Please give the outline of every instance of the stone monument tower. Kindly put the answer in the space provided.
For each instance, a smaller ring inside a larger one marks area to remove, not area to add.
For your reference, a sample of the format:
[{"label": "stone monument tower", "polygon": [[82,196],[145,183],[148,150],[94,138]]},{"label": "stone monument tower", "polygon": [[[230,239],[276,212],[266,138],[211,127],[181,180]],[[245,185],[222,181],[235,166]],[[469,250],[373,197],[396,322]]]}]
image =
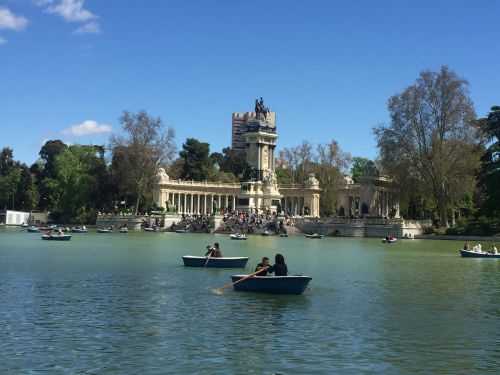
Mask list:
[{"label": "stone monument tower", "polygon": [[269,108],[265,107],[262,97],[260,100],[256,100],[255,107],[255,117],[248,120],[246,131],[244,135],[246,144],[246,158],[248,163],[254,170],[254,179],[258,181],[262,181],[274,179],[275,161],[275,154],[276,142],[278,137],[277,135],[275,122],[268,118],[270,113]]}]

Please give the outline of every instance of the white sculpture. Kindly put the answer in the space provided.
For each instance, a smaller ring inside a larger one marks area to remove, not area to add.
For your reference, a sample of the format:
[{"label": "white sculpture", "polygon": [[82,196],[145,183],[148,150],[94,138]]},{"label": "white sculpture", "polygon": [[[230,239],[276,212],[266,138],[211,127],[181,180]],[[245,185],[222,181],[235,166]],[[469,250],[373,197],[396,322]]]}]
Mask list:
[{"label": "white sculpture", "polygon": [[159,168],[157,174],[158,178],[160,183],[167,182],[169,181],[169,177],[164,168]]},{"label": "white sculpture", "polygon": [[310,173],[307,180],[306,184],[311,187],[319,187],[319,182],[317,178],[315,177],[314,173]]}]

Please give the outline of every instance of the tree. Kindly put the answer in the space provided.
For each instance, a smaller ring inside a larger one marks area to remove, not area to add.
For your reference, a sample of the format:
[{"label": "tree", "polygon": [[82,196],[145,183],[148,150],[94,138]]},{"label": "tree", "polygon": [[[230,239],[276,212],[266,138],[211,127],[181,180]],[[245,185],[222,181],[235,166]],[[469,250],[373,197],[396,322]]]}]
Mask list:
[{"label": "tree", "polygon": [[234,176],[233,181],[235,180],[245,181],[250,179],[252,174],[252,168],[248,163],[246,159],[246,155],[229,147],[222,149],[222,153],[212,153],[210,157],[214,163],[220,166],[220,171],[225,173],[228,178],[230,173]]},{"label": "tree", "polygon": [[352,158],[351,176],[354,181],[358,182],[359,178],[364,176],[368,164],[371,162],[373,163],[370,159],[364,158],[357,156],[356,156]]},{"label": "tree", "polygon": [[68,146],[60,140],[49,140],[43,145],[39,153],[40,157],[44,162],[44,177],[52,178],[56,175],[55,166],[55,161],[58,155],[64,152]]},{"label": "tree", "polygon": [[43,210],[50,210],[57,206],[57,201],[59,194],[55,180],[56,176],[56,170],[55,161],[58,156],[66,150],[67,146],[66,144],[59,140],[48,140],[42,147],[39,153],[41,159],[31,167],[31,171],[34,173],[39,194],[39,208]]},{"label": "tree", "polygon": [[173,129],[165,126],[160,118],[152,118],[145,110],[135,114],[125,111],[120,119],[125,136],[112,136],[111,140],[111,144],[113,151],[113,155],[118,152],[121,153],[120,158],[122,165],[123,179],[130,188],[131,193],[135,196],[135,214],[138,213],[140,204],[148,192],[152,191],[153,187],[157,180],[157,173],[159,168],[170,163],[175,153],[175,144],[174,142],[175,134]]},{"label": "tree", "polygon": [[180,157],[183,161],[183,167],[181,175],[181,179],[188,180],[200,181],[207,180],[212,173],[213,163],[209,156],[209,144],[207,143],[201,142],[193,138],[188,138],[182,146],[182,151],[179,153]]},{"label": "tree", "polygon": [[478,163],[478,136],[473,124],[475,116],[473,105],[467,91],[468,83],[444,65],[439,72],[423,71],[414,84],[389,99],[388,107],[391,121],[389,126],[380,126],[374,129],[384,169],[394,176],[404,190],[404,175],[411,176],[412,183],[417,183],[421,191],[432,198],[436,205],[441,225],[448,226],[449,211],[474,187],[473,177]]},{"label": "tree", "polygon": [[86,145],[72,145],[67,148],[56,158],[55,163],[56,178],[54,179],[55,185],[53,188],[59,192],[57,201],[57,205],[54,209],[53,215],[58,221],[67,222],[75,221],[79,223],[87,223],[95,221],[96,211],[106,204],[104,200],[108,195],[106,191],[108,178],[104,158],[104,150],[102,146]]},{"label": "tree", "polygon": [[348,169],[351,162],[351,158],[350,154],[343,151],[335,140],[333,140],[326,144],[321,144],[317,145],[315,172],[320,184],[321,191],[320,196],[320,211],[322,216],[329,216],[334,214],[337,206],[337,198],[336,193],[338,189],[344,182],[344,174]]},{"label": "tree", "polygon": [[344,175],[351,163],[351,158],[350,154],[343,152],[336,141],[332,139],[329,143],[317,145],[315,150],[309,142],[304,141],[301,145],[281,150],[277,162],[276,174],[279,184],[302,183],[308,178],[309,173],[314,173],[319,181],[321,190],[320,197],[320,209],[321,215],[331,215],[335,213],[336,205],[336,192],[338,188],[344,182]]},{"label": "tree", "polygon": [[30,211],[36,207],[38,194],[30,171],[26,165],[14,160],[13,150],[9,148],[4,148],[0,153],[0,207],[7,208],[25,210]]},{"label": "tree", "polygon": [[493,106],[487,117],[479,119],[477,123],[479,128],[484,135],[489,146],[481,157],[481,167],[478,180],[480,190],[483,196],[482,210],[487,216],[498,217],[500,213],[500,123],[500,106]]}]

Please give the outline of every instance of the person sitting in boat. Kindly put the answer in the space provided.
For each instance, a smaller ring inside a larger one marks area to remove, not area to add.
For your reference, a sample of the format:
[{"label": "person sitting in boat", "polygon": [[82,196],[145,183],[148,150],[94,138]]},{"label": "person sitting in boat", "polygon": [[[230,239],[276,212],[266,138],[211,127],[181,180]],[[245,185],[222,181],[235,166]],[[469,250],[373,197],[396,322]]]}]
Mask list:
[{"label": "person sitting in boat", "polygon": [[464,244],[463,250],[469,250],[469,244],[470,243],[466,242]]},{"label": "person sitting in boat", "polygon": [[497,255],[498,254],[498,250],[494,244],[492,247],[491,253],[494,255]]},{"label": "person sitting in boat", "polygon": [[288,270],[287,271],[287,266],[285,262],[284,256],[280,254],[276,254],[275,259],[275,264],[267,269],[267,272],[272,273],[276,276],[287,276]]},{"label": "person sitting in boat", "polygon": [[256,272],[260,270],[262,271],[258,273],[257,276],[267,276],[268,270],[268,269],[270,266],[268,257],[263,257],[261,263],[258,264],[255,270],[255,272]]},{"label": "person sitting in boat", "polygon": [[207,251],[205,255],[206,256],[215,257],[213,258],[218,258],[222,257],[222,255],[219,244],[217,241],[212,248],[207,246]]}]

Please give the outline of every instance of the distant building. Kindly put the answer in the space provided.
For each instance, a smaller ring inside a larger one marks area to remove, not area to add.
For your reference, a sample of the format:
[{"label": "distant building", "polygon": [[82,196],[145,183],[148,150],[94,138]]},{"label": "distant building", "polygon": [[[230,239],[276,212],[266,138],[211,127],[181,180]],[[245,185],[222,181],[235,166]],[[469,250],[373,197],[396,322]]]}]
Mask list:
[{"label": "distant building", "polygon": [[233,150],[244,152],[248,163],[253,168],[253,176],[251,180],[240,183],[214,183],[193,181],[171,180],[162,168],[159,173],[159,182],[154,192],[155,201],[159,207],[172,208],[178,213],[185,214],[211,214],[237,210],[241,211],[261,213],[265,212],[282,213],[293,215],[319,217],[319,197],[321,189],[316,178],[312,176],[303,184],[297,184],[285,186],[278,186],[275,170],[275,152],[277,137],[276,114],[264,106],[261,98],[261,113],[251,112],[236,112],[232,114],[232,142],[231,146]]},{"label": "distant building", "polygon": [[37,225],[42,224],[46,224],[48,221],[48,212],[28,212],[9,210],[0,211],[0,224],[10,225],[15,226],[20,226],[24,224],[35,224]]},{"label": "distant building", "polygon": [[[250,121],[256,121],[256,112],[234,112],[232,115],[232,138],[231,149],[238,151],[245,151],[246,147],[246,142],[245,135],[247,132],[247,128]],[[276,128],[276,112],[269,112],[266,119],[270,127]]]},{"label": "distant building", "polygon": [[5,211],[0,211],[0,224],[10,225],[15,226],[20,226],[24,224],[28,224],[29,222],[30,214],[31,213],[27,212],[8,210],[3,210]]}]

